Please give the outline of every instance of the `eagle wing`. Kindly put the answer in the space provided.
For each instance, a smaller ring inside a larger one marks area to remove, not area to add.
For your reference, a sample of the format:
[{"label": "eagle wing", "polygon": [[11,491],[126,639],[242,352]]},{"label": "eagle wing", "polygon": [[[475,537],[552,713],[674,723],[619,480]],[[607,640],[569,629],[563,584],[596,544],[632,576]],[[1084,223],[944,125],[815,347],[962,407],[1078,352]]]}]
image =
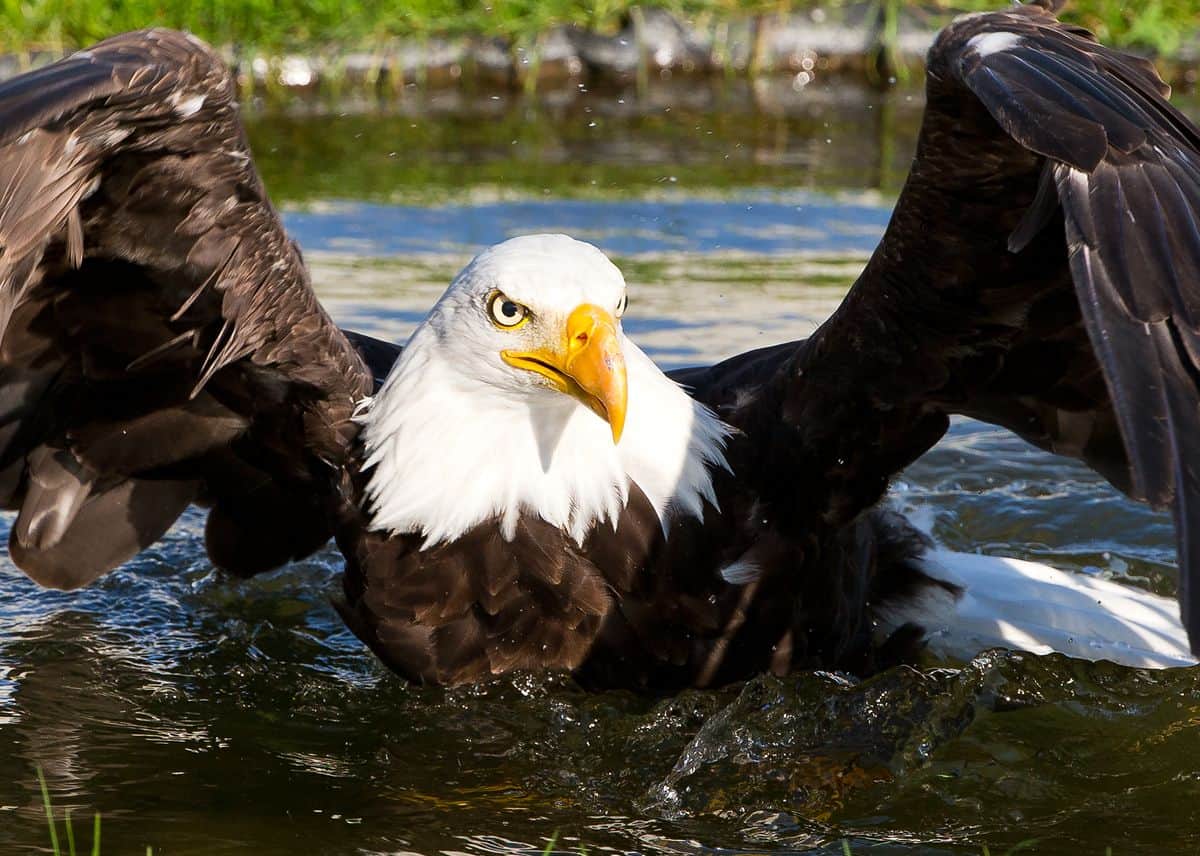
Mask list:
[{"label": "eagle wing", "polygon": [[317,302],[298,249],[289,241],[256,173],[237,110],[235,80],[212,50],[188,35],[163,29],[123,34],[59,62],[0,85],[0,506],[19,511],[9,537],[12,559],[41,584],[65,588],[83,585],[155,541],[193,500],[211,506],[206,525],[206,545],[215,565],[249,575],[311,552],[328,540],[342,463],[356,434],[351,418],[356,402],[372,390],[372,377],[362,357]]},{"label": "eagle wing", "polygon": [[[927,57],[927,104],[913,166],[881,243],[840,307],[808,341],[738,357],[714,368],[680,376],[726,418],[760,441],[763,495],[792,523],[847,521],[880,498],[890,477],[937,441],[955,412],[1004,426],[1041,448],[1082,459],[1128,495],[1174,513],[1181,571],[1180,600],[1193,651],[1200,651],[1200,349],[1200,131],[1165,100],[1169,91],[1148,61],[1100,46],[1088,31],[1057,21],[1050,2],[960,17],[940,34]],[[776,475],[789,465],[805,476],[804,489]]]}]

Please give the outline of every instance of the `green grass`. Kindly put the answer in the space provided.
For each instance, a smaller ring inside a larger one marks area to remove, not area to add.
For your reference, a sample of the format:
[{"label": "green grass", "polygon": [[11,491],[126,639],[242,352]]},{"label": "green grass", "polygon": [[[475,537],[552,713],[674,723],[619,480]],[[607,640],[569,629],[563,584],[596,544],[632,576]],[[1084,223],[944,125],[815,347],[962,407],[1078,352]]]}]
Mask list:
[{"label": "green grass", "polygon": [[[490,4],[467,0],[0,0],[0,51],[19,52],[35,49],[65,50],[87,44],[116,32],[155,24],[185,28],[217,44],[248,47],[269,52],[290,50],[381,49],[397,37],[501,35],[526,45],[555,24],[571,23],[610,32],[639,4],[629,0],[506,0]],[[1121,45],[1133,45],[1169,53],[1198,30],[1200,0],[1148,0],[1135,4],[1120,0],[1077,0],[1069,5],[1068,16],[1095,29],[1102,39]],[[770,14],[818,6],[814,0],[662,0],[657,4],[691,19]],[[947,10],[1003,8],[1007,0],[935,0],[936,5]],[[904,0],[879,0],[883,13],[893,12]],[[822,5],[839,5],[847,0],[832,0]]]},{"label": "green grass", "polygon": [[[64,852],[61,847],[57,826],[46,780],[40,765],[37,769],[37,776],[40,787],[48,825],[51,848],[54,856],[64,856]],[[76,841],[69,808],[65,813],[63,821],[67,846],[65,853],[69,856],[77,856]],[[101,836],[101,816],[99,812],[94,815],[91,856],[100,856]],[[148,847],[146,856],[152,856],[152,850]]]},{"label": "green grass", "polygon": [[[37,769],[37,776],[40,787],[48,825],[52,853],[56,856],[78,856],[69,809],[65,812],[64,825],[68,848],[65,852],[60,845],[55,817],[45,777],[39,765]],[[101,816],[98,811],[94,816],[91,856],[100,856],[101,830]],[[555,829],[541,852],[541,856],[553,856],[559,837],[559,831]],[[1036,844],[1036,839],[1030,839],[1019,843],[1007,851],[1005,856],[1010,856]],[[852,850],[848,840],[842,839],[840,843],[843,856],[852,856]],[[577,849],[579,856],[588,856],[586,845],[580,844]],[[981,850],[982,856],[992,856],[989,848],[985,844]],[[153,856],[153,849],[147,845],[146,856]],[[1106,856],[1113,856],[1111,847],[1106,849]]]},{"label": "green grass", "polygon": [[[36,770],[46,816],[52,853],[56,856],[79,856],[77,849],[74,829],[70,809],[64,811],[63,826],[68,849],[63,851],[58,833],[58,823],[55,818],[46,780],[40,765]],[[96,811],[93,820],[92,842],[90,852],[91,856],[101,856],[101,814]],[[153,847],[147,845],[144,856],[153,856]]]},{"label": "green grass", "polygon": [[[1105,43],[1148,50],[1164,56],[1171,56],[1189,38],[1194,39],[1200,27],[1200,0],[1144,0],[1134,3],[1123,0],[1068,0],[1061,17],[1086,26]],[[999,8],[1002,4],[985,0],[962,0],[962,8],[976,11]]]}]

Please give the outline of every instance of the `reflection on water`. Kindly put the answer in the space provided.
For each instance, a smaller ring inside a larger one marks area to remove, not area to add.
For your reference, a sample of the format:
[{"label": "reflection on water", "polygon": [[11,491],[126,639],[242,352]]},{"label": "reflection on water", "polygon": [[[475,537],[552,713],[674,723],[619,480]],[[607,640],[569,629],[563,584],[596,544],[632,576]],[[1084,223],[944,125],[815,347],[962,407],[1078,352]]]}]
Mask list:
[{"label": "reflection on water", "polygon": [[709,87],[656,87],[643,99],[633,91],[596,93],[583,90],[528,98],[512,94],[414,93],[399,101],[339,103],[332,108],[301,101],[293,110],[252,112],[248,129],[258,165],[275,199],[291,206],[320,200],[347,199],[438,205],[451,201],[553,197],[642,199],[668,192],[709,195],[754,188],[769,191],[876,189],[893,196],[904,178],[913,149],[923,100],[919,89],[898,89],[882,93],[851,83],[794,88],[787,78],[770,78],[752,84],[738,78]]},{"label": "reflection on water", "polygon": [[[1050,854],[1195,850],[1200,784],[1190,761],[1200,756],[1200,671],[1147,672],[1049,657],[988,653],[962,668],[902,668],[859,682],[821,672],[663,698],[581,693],[565,679],[519,676],[450,691],[408,688],[387,673],[342,626],[326,599],[336,586],[341,559],[333,549],[250,582],[214,574],[204,557],[201,514],[190,511],[163,541],[86,591],[70,594],[40,591],[0,558],[0,852],[36,852],[47,840],[33,768],[42,765],[59,808],[104,812],[105,852],[218,853],[535,853],[558,831],[558,851],[691,853],[784,850],[839,854],[845,836],[856,853],[997,853],[1032,837]],[[428,105],[340,117],[320,111],[260,118],[253,131],[269,180],[309,255],[318,289],[341,324],[401,341],[474,250],[518,230],[562,227],[592,238],[617,255],[634,295],[625,328],[661,364],[682,366],[809,333],[831,310],[861,267],[887,215],[869,119],[881,105],[863,96],[828,102],[810,88],[811,102],[767,113],[738,101],[671,111],[615,106],[603,115],[612,138],[593,146],[579,121],[597,101],[538,106],[533,118],[509,107],[442,116]],[[1087,469],[1034,450],[1000,430],[963,420],[893,488],[893,501],[925,522],[945,545],[1034,558],[1170,593],[1175,585],[1169,521],[1120,497]],[[598,200],[587,190],[592,180],[625,184]],[[675,175],[683,188],[661,189],[663,174]]]}]

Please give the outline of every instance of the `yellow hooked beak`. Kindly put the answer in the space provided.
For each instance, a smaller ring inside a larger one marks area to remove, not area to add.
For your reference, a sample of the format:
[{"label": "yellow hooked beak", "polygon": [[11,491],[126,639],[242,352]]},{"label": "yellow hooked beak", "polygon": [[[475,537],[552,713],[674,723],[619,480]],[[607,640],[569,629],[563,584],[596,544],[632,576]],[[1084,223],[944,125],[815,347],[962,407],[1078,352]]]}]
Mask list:
[{"label": "yellow hooked beak", "polygon": [[558,346],[531,351],[501,351],[501,358],[510,365],[535,372],[548,379],[558,391],[571,395],[609,423],[614,443],[619,442],[624,427],[627,405],[627,382],[626,369],[614,318],[609,312],[594,304],[582,304],[572,311],[567,320],[562,341]]}]

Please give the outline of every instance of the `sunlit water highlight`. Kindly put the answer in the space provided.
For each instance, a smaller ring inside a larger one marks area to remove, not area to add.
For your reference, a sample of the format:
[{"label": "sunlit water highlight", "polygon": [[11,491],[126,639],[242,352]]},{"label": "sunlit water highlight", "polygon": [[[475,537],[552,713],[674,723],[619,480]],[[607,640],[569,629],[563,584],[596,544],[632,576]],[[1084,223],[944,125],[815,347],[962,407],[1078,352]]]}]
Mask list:
[{"label": "sunlit water highlight", "polygon": [[[412,689],[391,677],[342,626],[326,599],[337,586],[340,557],[332,550],[246,583],[215,574],[204,557],[201,515],[192,511],[163,541],[88,590],[72,594],[39,591],[0,557],[0,852],[34,852],[48,843],[32,769],[40,763],[59,807],[104,814],[105,853],[217,853],[502,853],[539,851],[557,830],[559,851],[688,853],[800,850],[840,854],[843,836],[861,853],[995,853],[1032,838],[1045,853],[1185,852],[1200,844],[1195,815],[1200,799],[1200,677],[1187,670],[1153,673],[1050,657],[991,653],[969,664],[897,669],[862,683],[827,674],[806,674],[663,699],[580,692],[564,679],[520,676],[451,691]],[[371,193],[281,193],[289,227],[305,247],[320,293],[341,324],[402,341],[471,252],[513,233],[566,229],[614,253],[631,285],[628,333],[666,367],[707,362],[748,348],[807,335],[833,310],[887,221],[889,188],[874,180],[793,191],[819,164],[778,156],[770,173],[740,189],[716,188],[660,191],[655,130],[638,126],[615,149],[645,153],[642,197],[568,199],[573,190],[553,185],[547,199],[454,193],[393,203]],[[1003,431],[962,419],[942,443],[898,479],[891,501],[918,516],[947,547],[1031,558],[1172,594],[1176,578],[1168,519],[1123,499],[1086,468],[1035,451]],[[786,118],[787,146],[806,153],[818,117]],[[463,186],[493,183],[495,161],[464,156]],[[326,119],[288,124],[294,137],[339,144]],[[325,169],[320,152],[296,165],[265,155],[264,172]],[[870,117],[870,98],[847,96],[849,114]],[[446,153],[417,146],[410,160],[437,163]],[[257,142],[290,137],[256,125]],[[670,131],[682,137],[698,121],[689,115]],[[370,136],[372,123],[350,116],[349,125]],[[845,140],[859,145],[860,124],[849,123]],[[745,136],[769,138],[758,123]]]}]

